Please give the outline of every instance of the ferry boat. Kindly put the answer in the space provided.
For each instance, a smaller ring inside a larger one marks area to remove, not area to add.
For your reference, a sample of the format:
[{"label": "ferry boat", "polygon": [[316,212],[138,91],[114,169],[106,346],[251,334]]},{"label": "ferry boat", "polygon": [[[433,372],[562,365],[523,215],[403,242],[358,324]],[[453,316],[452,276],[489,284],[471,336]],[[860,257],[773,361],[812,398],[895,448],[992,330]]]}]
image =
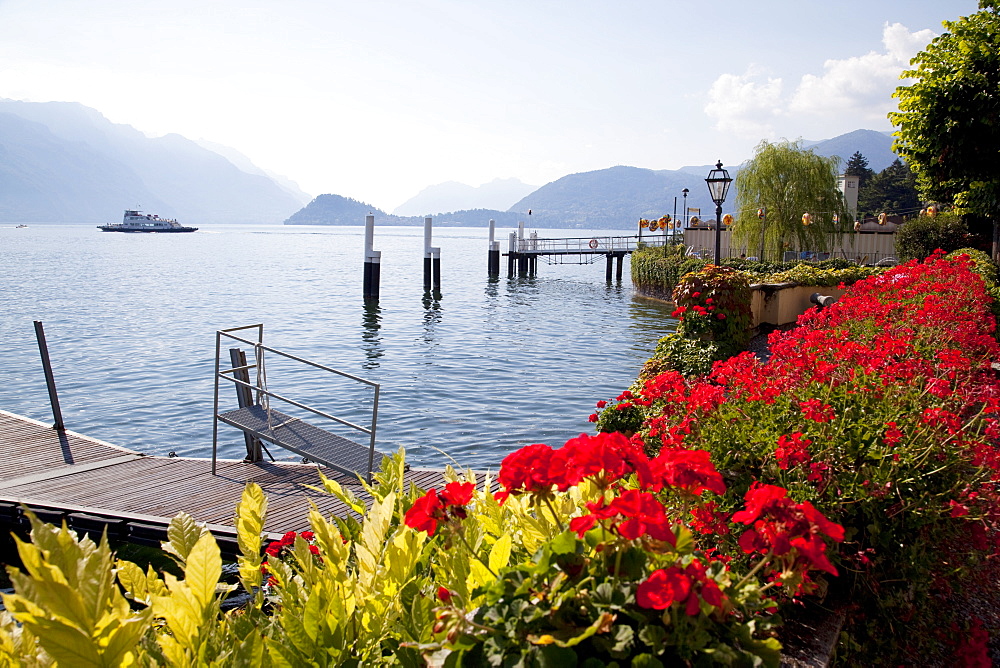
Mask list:
[{"label": "ferry boat", "polygon": [[145,214],[138,210],[125,210],[122,223],[114,223],[97,227],[103,231],[108,232],[163,232],[170,233],[193,232],[199,228],[183,226],[174,219],[161,218],[153,214]]}]

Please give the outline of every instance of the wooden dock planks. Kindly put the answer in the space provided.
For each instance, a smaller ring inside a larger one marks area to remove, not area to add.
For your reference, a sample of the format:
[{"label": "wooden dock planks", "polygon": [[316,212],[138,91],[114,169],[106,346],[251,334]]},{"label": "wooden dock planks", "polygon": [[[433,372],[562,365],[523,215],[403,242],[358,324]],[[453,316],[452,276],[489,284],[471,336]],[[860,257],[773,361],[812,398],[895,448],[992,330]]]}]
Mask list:
[{"label": "wooden dock planks", "polygon": [[[239,461],[219,461],[216,475],[211,474],[211,459],[147,456],[69,431],[60,432],[43,423],[0,410],[0,501],[126,520],[167,524],[170,518],[183,511],[194,517],[196,521],[231,529],[235,510],[246,483],[252,480],[261,486],[269,501],[265,530],[272,533],[307,530],[310,502],[315,503],[323,514],[343,516],[350,511],[335,497],[311,490],[306,485],[321,486],[316,465],[285,462],[246,463]],[[407,479],[423,489],[443,485],[443,470],[414,469],[408,472]],[[364,498],[363,488],[356,478],[326,468],[323,473]]]}]

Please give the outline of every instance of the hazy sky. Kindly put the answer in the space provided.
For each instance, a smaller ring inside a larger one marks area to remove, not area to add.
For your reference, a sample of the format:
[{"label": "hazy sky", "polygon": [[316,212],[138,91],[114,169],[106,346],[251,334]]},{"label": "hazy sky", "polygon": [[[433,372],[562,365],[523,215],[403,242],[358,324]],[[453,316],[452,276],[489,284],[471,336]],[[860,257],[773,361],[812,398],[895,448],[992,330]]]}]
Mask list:
[{"label": "hazy sky", "polygon": [[657,169],[743,161],[762,138],[822,139],[860,128],[890,130],[885,114],[895,106],[890,95],[910,57],[942,31],[941,21],[976,12],[976,0],[764,0],[748,1],[550,0],[351,0],[0,0],[0,97],[34,101],[77,101],[154,136],[171,132],[228,145],[246,154],[259,166],[291,177],[309,194],[336,193],[391,210],[427,185],[453,180],[473,185],[511,176],[538,186],[568,174],[622,164]]}]

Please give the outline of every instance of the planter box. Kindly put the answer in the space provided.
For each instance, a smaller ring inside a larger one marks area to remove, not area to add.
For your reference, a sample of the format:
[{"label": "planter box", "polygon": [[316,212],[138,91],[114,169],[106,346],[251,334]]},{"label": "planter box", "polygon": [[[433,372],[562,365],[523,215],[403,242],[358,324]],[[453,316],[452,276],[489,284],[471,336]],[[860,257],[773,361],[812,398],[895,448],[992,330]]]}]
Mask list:
[{"label": "planter box", "polygon": [[833,287],[802,286],[796,283],[782,283],[780,284],[755,284],[750,286],[752,296],[751,303],[754,328],[764,324],[778,326],[796,322],[799,316],[816,305],[809,301],[812,294],[817,293],[838,298],[847,291]]}]

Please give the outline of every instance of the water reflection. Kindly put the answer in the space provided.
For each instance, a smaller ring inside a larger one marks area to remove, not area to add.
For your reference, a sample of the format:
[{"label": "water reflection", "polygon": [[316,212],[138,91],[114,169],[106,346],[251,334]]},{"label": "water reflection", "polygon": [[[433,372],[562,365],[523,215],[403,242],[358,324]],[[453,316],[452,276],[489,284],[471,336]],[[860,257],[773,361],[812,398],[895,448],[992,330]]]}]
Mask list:
[{"label": "water reflection", "polygon": [[673,308],[671,304],[662,301],[636,296],[628,302],[628,328],[633,334],[631,338],[633,349],[640,354],[648,357],[652,355],[660,338],[675,331],[678,321],[672,316]]},{"label": "water reflection", "polygon": [[499,285],[500,281],[498,276],[492,276],[487,279],[486,287],[484,292],[487,298],[494,299],[499,296]]},{"label": "water reflection", "polygon": [[368,370],[380,367],[379,359],[384,356],[380,331],[381,327],[381,309],[378,302],[373,300],[366,300],[363,307],[362,328],[362,347],[366,358],[361,367]]},{"label": "water reflection", "polygon": [[424,334],[423,338],[424,342],[430,344],[435,342],[435,328],[440,323],[442,318],[441,303],[441,292],[436,290],[432,292],[425,292],[422,301],[424,312],[423,320]]}]

